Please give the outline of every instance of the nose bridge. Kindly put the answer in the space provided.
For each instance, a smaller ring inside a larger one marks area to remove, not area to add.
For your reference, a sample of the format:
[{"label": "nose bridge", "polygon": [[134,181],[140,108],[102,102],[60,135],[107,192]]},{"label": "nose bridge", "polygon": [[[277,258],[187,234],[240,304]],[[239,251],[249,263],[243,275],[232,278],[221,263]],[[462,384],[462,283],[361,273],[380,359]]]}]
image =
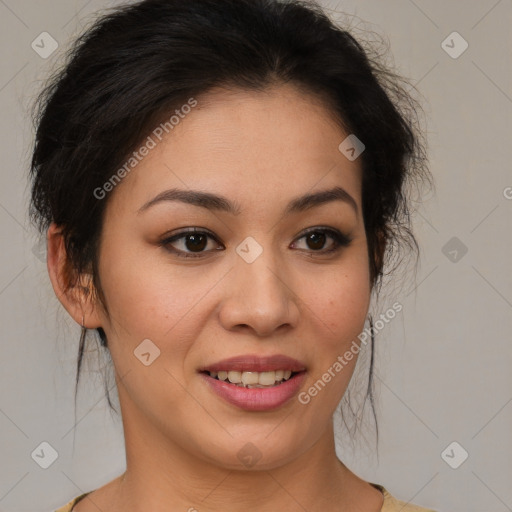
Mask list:
[{"label": "nose bridge", "polygon": [[239,262],[236,277],[241,280],[240,284],[242,288],[246,287],[246,292],[241,295],[245,295],[257,305],[260,304],[262,308],[266,303],[275,302],[284,303],[288,297],[288,290],[284,284],[284,276],[280,276],[282,265],[276,265],[276,258],[270,255],[270,251],[267,251],[265,256],[262,254],[257,260],[250,264]]},{"label": "nose bridge", "polygon": [[298,312],[295,296],[287,283],[287,277],[284,262],[274,254],[270,245],[265,248],[249,237],[236,248],[235,265],[231,273],[228,295],[224,299],[220,317],[225,328],[230,329],[240,326],[246,326],[253,329],[258,335],[266,335],[283,325],[295,325],[298,319]]}]

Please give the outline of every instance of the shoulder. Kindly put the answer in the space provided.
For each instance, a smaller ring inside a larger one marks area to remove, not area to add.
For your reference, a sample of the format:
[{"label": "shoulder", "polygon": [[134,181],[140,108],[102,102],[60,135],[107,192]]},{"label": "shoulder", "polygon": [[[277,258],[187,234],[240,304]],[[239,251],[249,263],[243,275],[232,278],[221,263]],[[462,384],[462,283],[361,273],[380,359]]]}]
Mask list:
[{"label": "shoulder", "polygon": [[62,507],[56,510],[55,512],[71,512],[74,506],[83,498],[91,492],[87,492],[76,497],[68,503]]},{"label": "shoulder", "polygon": [[377,488],[383,493],[384,497],[383,505],[381,511],[382,512],[437,512],[433,510],[426,508],[410,503],[400,500],[391,495],[382,485],[372,483],[372,485]]}]

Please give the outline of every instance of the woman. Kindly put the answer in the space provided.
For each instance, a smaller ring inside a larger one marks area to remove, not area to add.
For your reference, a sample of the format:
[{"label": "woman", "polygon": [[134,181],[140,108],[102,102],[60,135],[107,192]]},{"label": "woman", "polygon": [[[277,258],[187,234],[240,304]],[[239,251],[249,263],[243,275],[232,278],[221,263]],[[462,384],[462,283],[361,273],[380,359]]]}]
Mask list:
[{"label": "woman", "polygon": [[[64,70],[54,77],[41,97],[32,167],[32,217],[47,236],[48,270],[55,293],[72,318],[81,325],[77,383],[87,330],[94,329],[113,362],[123,421],[127,463],[126,472],[97,490],[78,496],[58,511],[236,511],[427,511],[396,499],[382,485],[366,482],[336,458],[332,417],[350,382],[361,346],[369,342],[365,327],[372,294],[378,292],[385,264],[395,258],[397,247],[416,244],[408,226],[408,185],[429,178],[420,134],[415,131],[413,102],[391,72],[372,61],[349,33],[334,25],[316,4],[270,0],[147,0],[117,9],[97,22],[75,45]],[[371,357],[368,396],[373,406]]]}]

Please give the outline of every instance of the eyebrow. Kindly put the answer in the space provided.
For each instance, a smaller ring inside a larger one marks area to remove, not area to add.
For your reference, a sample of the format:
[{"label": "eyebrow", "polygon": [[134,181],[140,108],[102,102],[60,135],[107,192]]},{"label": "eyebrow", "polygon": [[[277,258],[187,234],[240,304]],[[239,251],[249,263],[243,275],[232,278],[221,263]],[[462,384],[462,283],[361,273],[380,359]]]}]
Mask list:
[{"label": "eyebrow", "polygon": [[[158,203],[169,201],[177,201],[211,210],[226,212],[238,216],[241,212],[241,205],[237,202],[233,202],[222,196],[207,192],[192,190],[170,189],[162,192],[139,208],[138,213],[141,213]],[[293,199],[288,204],[284,213],[287,214],[303,212],[312,208],[318,206],[335,201],[341,201],[350,205],[354,210],[357,216],[358,212],[357,202],[354,199],[346,190],[338,186],[333,188],[312,193],[308,193]]]}]

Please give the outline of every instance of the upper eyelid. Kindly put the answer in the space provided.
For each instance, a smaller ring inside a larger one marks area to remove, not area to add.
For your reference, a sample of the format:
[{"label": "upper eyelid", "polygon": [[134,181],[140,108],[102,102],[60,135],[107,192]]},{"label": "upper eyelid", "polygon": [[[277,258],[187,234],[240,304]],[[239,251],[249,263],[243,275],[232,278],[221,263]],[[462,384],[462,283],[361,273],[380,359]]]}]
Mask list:
[{"label": "upper eyelid", "polygon": [[167,242],[173,240],[179,239],[189,234],[205,234],[219,243],[220,243],[217,236],[208,230],[204,228],[183,228],[183,231],[180,231],[171,235],[164,235],[162,242]]}]

